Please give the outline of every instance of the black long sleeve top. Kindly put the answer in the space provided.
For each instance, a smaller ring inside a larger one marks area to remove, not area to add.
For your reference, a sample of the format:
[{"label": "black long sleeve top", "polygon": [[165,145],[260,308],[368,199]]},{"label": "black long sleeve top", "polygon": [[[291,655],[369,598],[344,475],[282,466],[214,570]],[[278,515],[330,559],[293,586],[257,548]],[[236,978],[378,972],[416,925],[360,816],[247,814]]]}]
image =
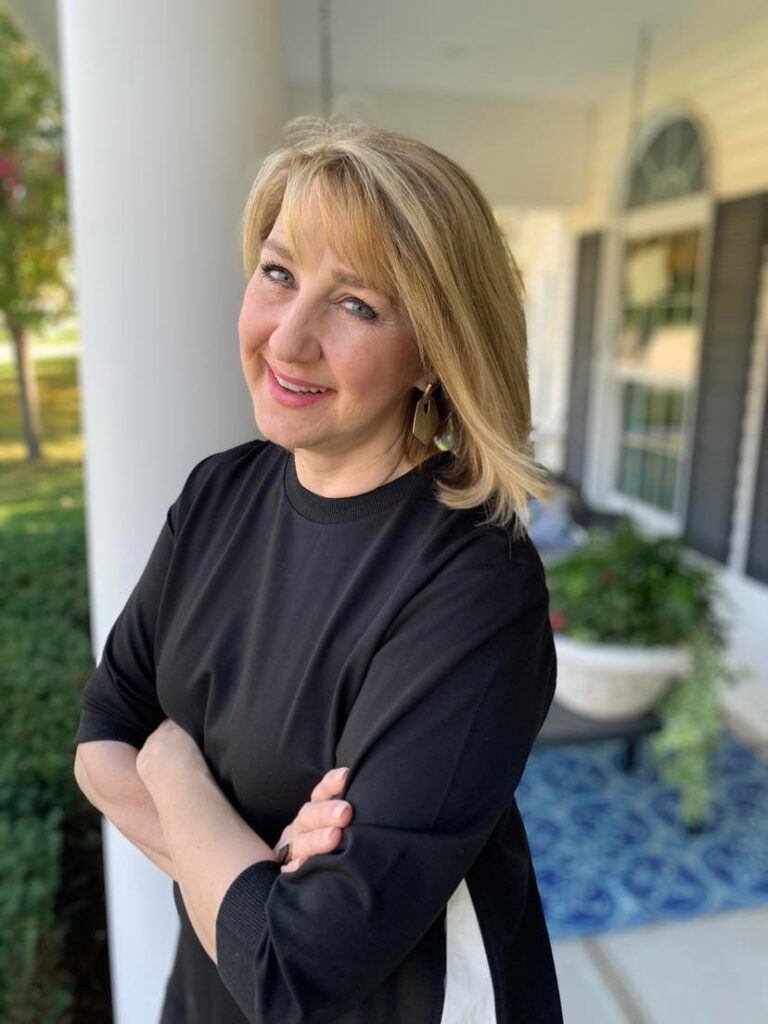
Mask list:
[{"label": "black long sleeve top", "polygon": [[342,797],[353,805],[353,817],[336,849],[310,858],[295,872],[282,873],[273,860],[251,864],[230,884],[216,918],[217,964],[208,957],[192,929],[177,883],[172,890],[182,926],[160,1024],[562,1024],[562,1014],[552,953],[526,834],[513,794],[555,691],[556,663],[544,570],[532,540],[496,526],[476,524],[481,510],[450,510],[436,500],[432,482],[453,457],[446,451],[372,491],[340,499],[320,496],[299,483],[292,454],[270,441],[254,440],[206,457],[194,467],[171,507],[143,572],[108,634],[100,661],[83,689],[75,743],[114,738],[139,748],[166,716],[194,737],[223,793],[248,824],[272,846],[325,772],[336,766],[350,766]]}]

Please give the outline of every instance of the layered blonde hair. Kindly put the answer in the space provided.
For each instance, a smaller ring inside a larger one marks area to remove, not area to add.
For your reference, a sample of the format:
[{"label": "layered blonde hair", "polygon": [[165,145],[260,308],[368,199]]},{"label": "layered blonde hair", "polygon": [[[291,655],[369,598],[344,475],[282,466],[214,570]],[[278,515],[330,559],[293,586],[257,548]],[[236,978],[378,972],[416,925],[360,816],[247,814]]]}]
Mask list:
[{"label": "layered blonde hair", "polygon": [[[436,498],[451,509],[486,507],[486,523],[508,528],[519,538],[529,527],[528,496],[543,500],[549,495],[548,471],[533,459],[523,282],[519,269],[488,203],[469,174],[448,157],[414,138],[356,121],[302,115],[286,123],[283,145],[264,159],[247,199],[242,225],[243,264],[247,281],[256,269],[262,245],[282,209],[289,244],[294,253],[301,251],[302,212],[314,185],[330,247],[374,289],[394,299],[413,337],[423,364],[439,380],[437,447],[450,448],[455,458],[436,480]],[[435,453],[435,446],[424,446],[411,431],[405,423],[405,457],[416,465]],[[410,419],[420,393],[415,387]]]}]

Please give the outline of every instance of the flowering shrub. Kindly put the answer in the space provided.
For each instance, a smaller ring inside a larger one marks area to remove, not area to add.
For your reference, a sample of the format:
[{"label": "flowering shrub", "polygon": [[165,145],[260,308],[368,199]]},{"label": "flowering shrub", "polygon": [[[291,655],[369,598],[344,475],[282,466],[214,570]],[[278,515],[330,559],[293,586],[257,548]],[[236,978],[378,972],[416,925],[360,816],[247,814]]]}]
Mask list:
[{"label": "flowering shrub", "polygon": [[550,593],[550,620],[553,630],[581,640],[637,645],[678,644],[687,642],[695,626],[705,626],[719,642],[723,640],[722,626],[714,614],[715,582],[712,572],[687,561],[684,545],[679,538],[645,538],[637,532],[629,520],[622,520],[616,528],[593,527],[588,532],[588,540],[547,567],[547,580]]}]

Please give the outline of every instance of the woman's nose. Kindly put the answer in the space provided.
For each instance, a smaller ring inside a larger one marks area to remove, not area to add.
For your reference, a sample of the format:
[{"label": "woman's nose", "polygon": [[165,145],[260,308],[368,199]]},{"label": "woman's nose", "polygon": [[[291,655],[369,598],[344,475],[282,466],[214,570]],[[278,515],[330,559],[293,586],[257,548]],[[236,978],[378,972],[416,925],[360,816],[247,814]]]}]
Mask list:
[{"label": "woman's nose", "polygon": [[269,343],[270,349],[280,362],[287,365],[293,362],[312,362],[320,357],[322,350],[319,325],[312,312],[298,302],[294,302],[287,308],[282,310],[270,336]]}]

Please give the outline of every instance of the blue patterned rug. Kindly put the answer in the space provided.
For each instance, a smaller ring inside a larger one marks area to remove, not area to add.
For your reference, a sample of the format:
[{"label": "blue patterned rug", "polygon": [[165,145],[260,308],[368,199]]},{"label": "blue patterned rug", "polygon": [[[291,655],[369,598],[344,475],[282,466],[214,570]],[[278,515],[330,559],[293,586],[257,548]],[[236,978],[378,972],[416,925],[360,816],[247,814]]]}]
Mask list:
[{"label": "blue patterned rug", "polygon": [[646,742],[639,741],[634,769],[626,774],[619,765],[624,742],[615,740],[547,747],[534,747],[517,791],[517,801],[525,825],[551,938],[555,940],[622,929],[636,925],[679,920],[768,903],[768,765],[726,730],[713,757],[713,809],[709,825],[698,834],[689,834],[676,815],[677,793],[658,780]]}]

